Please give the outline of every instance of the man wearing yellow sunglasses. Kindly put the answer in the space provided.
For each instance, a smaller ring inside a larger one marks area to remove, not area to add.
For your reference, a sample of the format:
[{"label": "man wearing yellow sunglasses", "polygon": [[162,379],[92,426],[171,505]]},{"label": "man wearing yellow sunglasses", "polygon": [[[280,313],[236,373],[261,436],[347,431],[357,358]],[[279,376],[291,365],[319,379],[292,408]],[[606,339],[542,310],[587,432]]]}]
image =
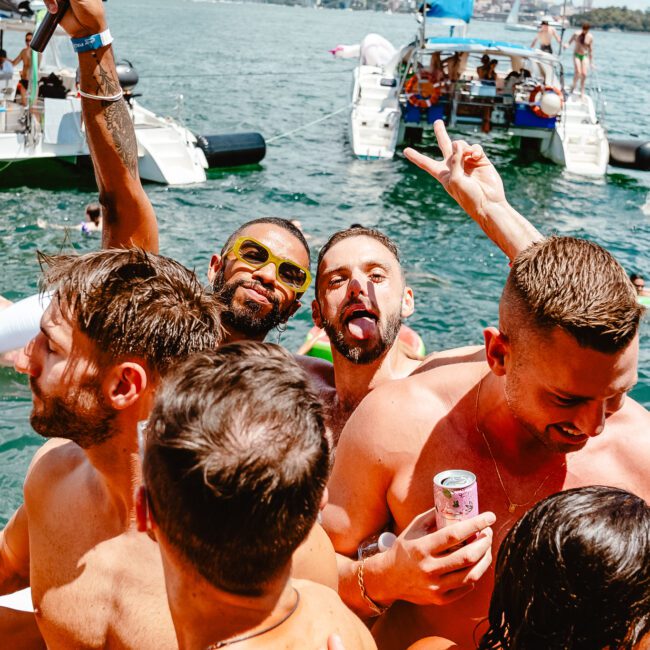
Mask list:
[{"label": "man wearing yellow sunglasses", "polygon": [[288,220],[270,217],[246,222],[229,237],[220,254],[214,254],[211,259],[208,274],[209,279],[224,308],[223,323],[227,332],[225,342],[244,340],[263,340],[271,329],[283,325],[301,305],[300,299],[311,283],[309,247],[301,231]]}]

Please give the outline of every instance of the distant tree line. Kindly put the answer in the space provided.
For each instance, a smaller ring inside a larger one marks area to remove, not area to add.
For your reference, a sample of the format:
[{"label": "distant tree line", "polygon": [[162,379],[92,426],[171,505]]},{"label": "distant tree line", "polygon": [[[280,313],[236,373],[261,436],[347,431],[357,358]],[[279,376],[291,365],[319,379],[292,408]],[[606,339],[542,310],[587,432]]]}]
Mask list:
[{"label": "distant tree line", "polygon": [[625,31],[643,31],[650,32],[650,9],[645,11],[637,10],[630,10],[624,7],[612,7],[594,9],[584,13],[576,14],[571,17],[572,24],[579,25],[584,22],[589,22],[594,28],[611,29],[619,29]]}]

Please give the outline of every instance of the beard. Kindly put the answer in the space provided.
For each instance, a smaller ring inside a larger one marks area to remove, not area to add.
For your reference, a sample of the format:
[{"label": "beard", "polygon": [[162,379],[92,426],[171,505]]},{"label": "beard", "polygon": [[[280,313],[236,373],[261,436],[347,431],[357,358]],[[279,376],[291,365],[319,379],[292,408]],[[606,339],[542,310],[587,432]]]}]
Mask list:
[{"label": "beard", "polygon": [[400,312],[397,311],[388,315],[383,323],[380,318],[377,322],[378,338],[375,342],[367,341],[361,341],[351,344],[345,340],[345,329],[348,323],[340,321],[335,325],[330,321],[322,319],[323,328],[330,340],[331,345],[343,356],[354,364],[361,365],[372,363],[382,356],[394,343],[398,336],[402,322]]},{"label": "beard", "polygon": [[70,390],[63,395],[46,397],[36,383],[34,379],[30,377],[30,387],[35,397],[39,400],[40,404],[34,403],[30,419],[31,426],[40,435],[46,438],[61,438],[69,440],[86,449],[102,444],[114,436],[116,432],[115,423],[117,412],[107,404],[102,394],[99,379],[95,377],[85,381],[74,390]]},{"label": "beard", "polygon": [[[221,317],[223,325],[230,331],[236,331],[248,337],[255,338],[260,337],[264,338],[270,330],[276,327],[288,319],[293,303],[290,303],[286,309],[281,310],[279,299],[259,282],[241,279],[230,282],[226,282],[223,269],[220,269],[212,284],[214,293],[223,308]],[[234,299],[235,293],[239,287],[262,289],[271,304],[271,310],[265,314],[260,314],[263,305],[253,300],[246,299],[242,304],[237,304]]]}]

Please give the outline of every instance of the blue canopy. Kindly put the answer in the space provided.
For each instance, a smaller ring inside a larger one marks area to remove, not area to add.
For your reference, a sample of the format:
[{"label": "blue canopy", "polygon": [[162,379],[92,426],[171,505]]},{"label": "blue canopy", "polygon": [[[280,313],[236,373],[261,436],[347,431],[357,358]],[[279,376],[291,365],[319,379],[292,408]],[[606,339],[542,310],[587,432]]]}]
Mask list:
[{"label": "blue canopy", "polygon": [[473,0],[432,0],[426,2],[427,9],[426,14],[426,19],[434,19],[446,22],[450,20],[459,20],[469,24],[473,11]]},{"label": "blue canopy", "polygon": [[499,51],[505,54],[514,54],[520,56],[531,56],[540,59],[550,59],[557,58],[552,55],[518,44],[488,39],[452,37],[433,37],[426,40],[426,45],[437,50],[447,49],[462,52],[468,51],[473,52],[484,50],[490,50]]}]

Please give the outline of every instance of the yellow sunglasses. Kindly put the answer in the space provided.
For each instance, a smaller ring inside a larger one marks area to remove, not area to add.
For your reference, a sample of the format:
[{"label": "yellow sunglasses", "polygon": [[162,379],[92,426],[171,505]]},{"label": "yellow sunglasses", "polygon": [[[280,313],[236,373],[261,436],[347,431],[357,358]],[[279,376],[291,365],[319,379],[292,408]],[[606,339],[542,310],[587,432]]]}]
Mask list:
[{"label": "yellow sunglasses", "polygon": [[311,283],[311,275],[309,270],[290,260],[277,257],[269,248],[260,242],[250,237],[243,236],[236,239],[233,245],[225,254],[232,252],[238,260],[256,269],[271,263],[275,264],[277,281],[294,292],[304,293]]}]

